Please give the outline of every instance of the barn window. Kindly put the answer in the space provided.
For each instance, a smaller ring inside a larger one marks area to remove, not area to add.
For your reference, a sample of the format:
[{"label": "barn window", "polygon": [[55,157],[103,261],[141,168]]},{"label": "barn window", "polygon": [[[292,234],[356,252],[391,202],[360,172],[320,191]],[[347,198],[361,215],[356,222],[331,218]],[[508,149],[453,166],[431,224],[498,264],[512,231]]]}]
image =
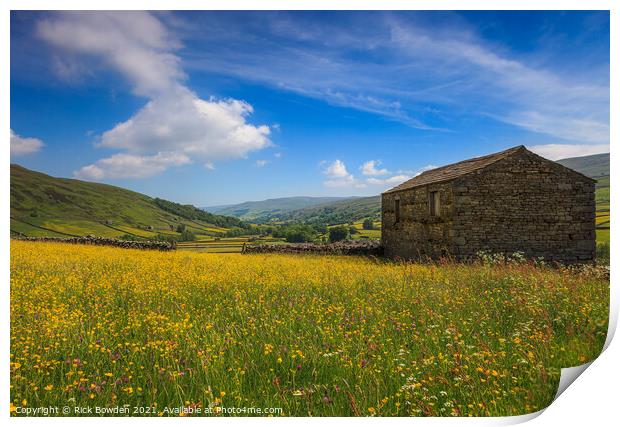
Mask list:
[{"label": "barn window", "polygon": [[399,199],[395,199],[394,212],[395,210],[395,223],[398,223],[400,220],[400,201]]},{"label": "barn window", "polygon": [[431,216],[440,216],[440,201],[439,192],[437,191],[433,191],[429,192],[429,211]]}]

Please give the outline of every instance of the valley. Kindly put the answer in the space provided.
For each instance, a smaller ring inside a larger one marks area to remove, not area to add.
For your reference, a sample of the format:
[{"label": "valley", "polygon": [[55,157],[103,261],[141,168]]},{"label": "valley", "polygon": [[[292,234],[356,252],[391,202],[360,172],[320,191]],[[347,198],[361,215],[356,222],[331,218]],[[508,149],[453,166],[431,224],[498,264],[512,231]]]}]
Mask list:
[{"label": "valley", "polygon": [[[245,243],[273,243],[303,241],[329,242],[330,229],[340,226],[347,228],[346,239],[381,239],[380,196],[362,197],[293,197],[270,199],[202,209],[148,196],[114,186],[70,179],[56,178],[15,165],[11,165],[11,231],[12,235],[66,237],[93,235],[130,240],[157,240],[176,241],[179,249],[201,252],[224,253],[239,253]],[[610,229],[610,180],[609,153],[561,160],[559,163],[596,179],[596,223],[597,243],[608,252]],[[373,220],[373,229],[364,229],[363,220]]]}]

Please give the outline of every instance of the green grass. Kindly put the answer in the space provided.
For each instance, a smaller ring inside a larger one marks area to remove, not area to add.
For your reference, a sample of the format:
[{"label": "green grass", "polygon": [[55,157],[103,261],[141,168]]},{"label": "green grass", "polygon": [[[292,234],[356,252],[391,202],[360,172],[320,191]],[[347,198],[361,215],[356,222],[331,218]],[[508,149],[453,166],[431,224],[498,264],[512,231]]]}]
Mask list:
[{"label": "green grass", "polygon": [[122,233],[103,224],[87,220],[79,219],[74,219],[70,222],[68,222],[64,219],[50,219],[39,221],[40,225],[46,228],[59,231],[63,233],[81,236],[91,234],[102,237],[115,237]]},{"label": "green grass", "polygon": [[372,224],[374,228],[371,230],[367,230],[363,228],[363,220],[361,221],[357,221],[353,223],[353,224],[357,231],[357,233],[351,235],[351,238],[355,240],[365,238],[373,240],[379,240],[381,237],[381,225],[380,221],[376,221]]},{"label": "green grass", "polygon": [[519,415],[543,409],[553,401],[562,368],[582,364],[598,357],[606,337],[609,301],[609,281],[597,269],[551,269],[527,264],[491,265],[391,263],[358,257],[270,255],[217,255],[180,251],[164,253],[103,247],[15,241],[11,243],[10,330],[11,407],[84,406],[143,406],[163,415],[166,407],[275,407],[287,416],[491,416]]},{"label": "green grass", "polygon": [[142,238],[154,238],[157,234],[156,232],[143,229],[122,224],[112,224],[111,226],[123,233],[131,235]]},{"label": "green grass", "polygon": [[596,225],[596,237],[597,245],[599,248],[597,258],[604,262],[609,260],[610,226],[610,183],[609,176],[596,177],[597,181],[595,194],[596,204],[596,217],[595,221]]},{"label": "green grass", "polygon": [[610,241],[610,230],[608,229],[597,229],[596,232],[596,236],[597,244],[600,243],[609,243]]},{"label": "green grass", "polygon": [[23,235],[34,237],[69,237],[66,235],[58,232],[54,232],[50,230],[45,230],[21,221],[11,218],[10,223],[10,231]]},{"label": "green grass", "polygon": [[[183,217],[165,210],[151,198],[145,195],[121,188],[108,185],[69,179],[56,178],[15,165],[11,165],[11,217],[16,221],[11,224],[13,230],[30,236],[58,235],[65,234],[81,236],[91,234],[104,237],[116,237],[127,234],[143,237],[151,237],[159,233],[177,236],[175,230],[178,225],[182,224],[195,234],[216,235],[228,229],[199,220]],[[191,212],[196,208],[178,205],[185,212]],[[226,217],[214,216],[218,220]]]}]

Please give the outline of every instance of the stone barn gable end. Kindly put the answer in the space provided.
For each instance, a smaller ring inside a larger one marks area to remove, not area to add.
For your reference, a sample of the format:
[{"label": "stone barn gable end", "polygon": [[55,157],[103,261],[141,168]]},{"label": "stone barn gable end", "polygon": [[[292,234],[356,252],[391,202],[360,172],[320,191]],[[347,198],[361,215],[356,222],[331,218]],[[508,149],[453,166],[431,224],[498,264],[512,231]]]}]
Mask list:
[{"label": "stone barn gable end", "polygon": [[521,251],[526,257],[565,262],[591,261],[595,254],[595,203],[594,192],[595,180],[531,152],[521,145],[498,153],[471,159],[427,171],[387,191],[382,194],[382,244],[388,257],[412,258],[449,256],[459,259],[472,259],[480,251],[508,254]]}]

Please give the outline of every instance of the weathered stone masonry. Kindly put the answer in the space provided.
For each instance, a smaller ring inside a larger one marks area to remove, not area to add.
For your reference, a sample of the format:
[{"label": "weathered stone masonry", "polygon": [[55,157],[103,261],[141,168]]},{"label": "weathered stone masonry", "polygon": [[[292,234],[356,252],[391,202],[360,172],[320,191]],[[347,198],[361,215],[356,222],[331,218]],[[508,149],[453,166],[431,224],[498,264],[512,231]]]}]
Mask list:
[{"label": "weathered stone masonry", "polygon": [[[382,245],[387,256],[406,258],[452,256],[458,259],[470,259],[480,251],[499,253],[523,252],[526,256],[564,262],[587,261],[595,258],[595,215],[594,180],[556,163],[540,157],[521,146],[503,152],[454,164],[426,172],[382,194]],[[433,216],[431,208],[431,191],[439,198],[439,212]],[[397,199],[400,215],[396,222]]]}]

